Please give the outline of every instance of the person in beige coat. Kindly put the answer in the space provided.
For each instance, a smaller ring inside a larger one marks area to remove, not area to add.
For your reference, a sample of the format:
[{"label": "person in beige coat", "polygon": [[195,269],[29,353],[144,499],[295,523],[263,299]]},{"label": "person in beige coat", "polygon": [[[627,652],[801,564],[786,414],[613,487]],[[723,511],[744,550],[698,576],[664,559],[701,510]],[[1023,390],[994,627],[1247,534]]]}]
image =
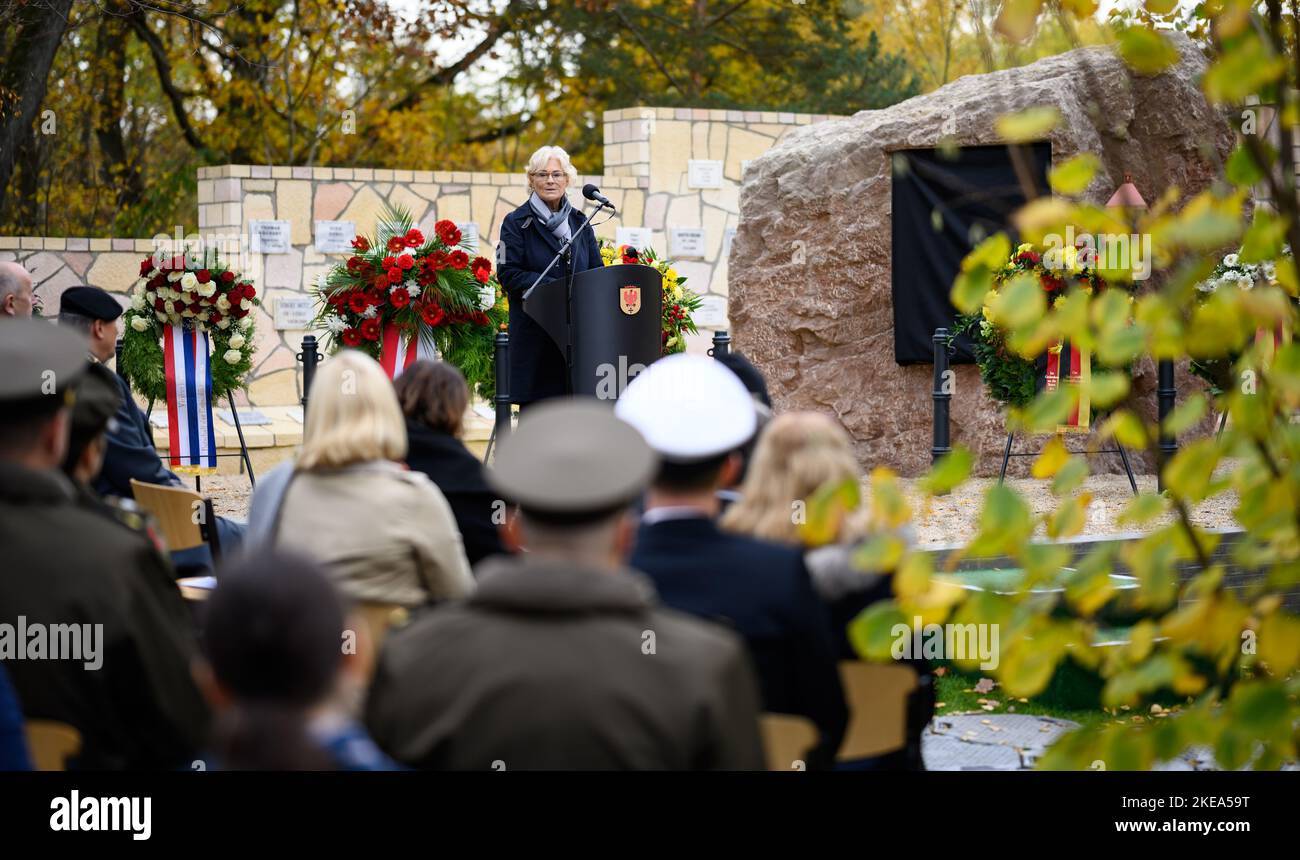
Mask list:
[{"label": "person in beige coat", "polygon": [[297,552],[323,564],[344,595],[357,602],[395,604],[406,607],[466,596],[475,585],[454,516],[445,497],[424,474],[408,471],[401,461],[408,451],[405,424],[393,387],[377,363],[360,352],[345,349],[321,366],[311,389],[302,449],[295,461],[280,465],[259,482],[250,511],[249,548],[266,547]]},{"label": "person in beige coat", "polygon": [[426,612],[387,638],[368,699],[366,722],[375,741],[395,759],[417,768],[467,770],[762,769],[758,688],[742,640],[725,628],[661,606],[648,579],[625,565],[635,527],[627,508],[652,475],[658,460],[637,431],[615,418],[608,406],[591,399],[546,402],[529,410],[516,433],[501,444],[488,481],[520,507],[508,520],[502,537],[508,546],[526,550],[522,555],[489,557],[476,568],[480,585],[472,597]]}]

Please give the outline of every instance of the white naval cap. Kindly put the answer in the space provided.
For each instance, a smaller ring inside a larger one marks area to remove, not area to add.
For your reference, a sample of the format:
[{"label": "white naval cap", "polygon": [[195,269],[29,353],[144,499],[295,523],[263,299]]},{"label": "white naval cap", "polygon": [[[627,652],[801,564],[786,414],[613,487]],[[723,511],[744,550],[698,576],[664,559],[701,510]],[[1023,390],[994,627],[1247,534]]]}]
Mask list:
[{"label": "white naval cap", "polygon": [[703,460],[736,450],[750,440],[757,428],[755,402],[737,376],[720,362],[704,356],[680,353],[658,359],[634,378],[616,404],[615,415],[636,428],[656,452],[665,460],[682,463]]}]

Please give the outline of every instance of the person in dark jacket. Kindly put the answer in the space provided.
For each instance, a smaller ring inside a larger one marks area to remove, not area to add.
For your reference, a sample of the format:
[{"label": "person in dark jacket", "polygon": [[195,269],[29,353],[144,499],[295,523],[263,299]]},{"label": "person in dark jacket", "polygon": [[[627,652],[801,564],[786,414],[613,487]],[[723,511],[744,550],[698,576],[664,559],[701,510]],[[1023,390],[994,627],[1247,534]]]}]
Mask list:
[{"label": "person in dark jacket", "polygon": [[[567,240],[581,227],[585,219],[580,209],[572,206],[565,192],[577,181],[577,173],[562,147],[546,146],[534,152],[526,168],[530,199],[503,219],[497,249],[497,276],[507,295],[509,306],[510,361],[509,392],[513,403],[524,405],[550,397],[564,396],[570,388],[564,355],[543,329],[524,312],[522,294],[534,283]],[[561,260],[550,271],[545,280],[564,279],[570,270],[575,274],[604,265],[594,233],[589,227],[573,238],[569,261]]]},{"label": "person in dark jacket", "polygon": [[[177,588],[166,580],[166,568],[147,536],[80,505],[72,482],[60,471],[67,447],[70,389],[85,374],[85,342],[44,322],[12,320],[0,324],[0,462],[0,546],[4,547],[4,575],[0,577],[0,624],[13,631],[26,630],[0,648],[0,653],[27,718],[67,722],[81,734],[82,748],[69,767],[88,769],[188,767],[206,729],[207,711],[189,670],[196,645],[189,612]],[[30,648],[41,628],[48,648],[60,642],[60,658],[46,652],[41,660],[6,646]],[[47,377],[55,381],[56,390],[47,391]]]},{"label": "person in dark jacket", "polygon": [[525,546],[528,552],[489,559],[480,566],[479,586],[467,600],[430,609],[386,639],[367,705],[367,723],[377,742],[399,760],[422,769],[493,770],[746,770],[763,768],[757,688],[742,641],[733,632],[660,605],[645,578],[624,563],[635,527],[627,508],[655,471],[656,457],[636,431],[614,418],[607,406],[589,397],[539,405],[501,445],[489,476],[493,485],[518,505],[505,530],[507,541]]},{"label": "person in dark jacket", "polygon": [[472,566],[488,556],[505,552],[497,529],[504,520],[505,504],[487,484],[482,464],[459,439],[464,415],[469,402],[469,389],[461,372],[449,363],[420,360],[405,370],[394,382],[399,403],[405,416],[408,439],[407,464],[411,469],[426,474],[444,495],[452,510],[462,537],[468,561]]},{"label": "person in dark jacket", "polygon": [[715,521],[721,507],[715,490],[732,482],[741,467],[740,449],[754,434],[757,422],[754,401],[736,376],[714,359],[680,353],[659,360],[634,379],[616,406],[616,414],[639,429],[664,461],[648,494],[631,566],[649,575],[665,605],[732,626],[745,638],[758,673],[766,711],[806,716],[816,724],[821,736],[817,747],[809,753],[808,767],[831,767],[847,725],[848,713],[839,675],[829,613],[816,594],[801,554],[797,549],[721,531]]},{"label": "person in dark jacket", "polygon": [[[105,449],[101,468],[91,486],[99,495],[132,499],[131,478],[144,483],[176,487],[183,486],[182,479],[163,465],[155,447],[147,419],[132,397],[129,383],[119,374],[112,374],[121,398],[115,417],[105,437]],[[91,359],[102,364],[115,356],[117,321],[124,311],[115,298],[102,289],[78,285],[67,290],[62,294],[58,321],[60,326],[76,332],[88,339],[87,348]],[[183,573],[211,566],[212,558],[206,546],[171,554],[173,563]],[[242,539],[246,527],[244,523],[218,516],[217,526],[220,545],[225,552],[233,551]]]}]

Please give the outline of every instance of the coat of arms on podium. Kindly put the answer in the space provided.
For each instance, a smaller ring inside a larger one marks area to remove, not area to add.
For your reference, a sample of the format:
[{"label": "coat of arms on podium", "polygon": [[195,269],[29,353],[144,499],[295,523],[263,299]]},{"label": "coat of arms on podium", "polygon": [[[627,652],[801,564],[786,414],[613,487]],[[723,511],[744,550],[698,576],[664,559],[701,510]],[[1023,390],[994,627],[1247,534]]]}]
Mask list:
[{"label": "coat of arms on podium", "polygon": [[633,286],[627,286],[620,289],[620,307],[625,314],[632,315],[638,313],[641,307],[641,288]]}]

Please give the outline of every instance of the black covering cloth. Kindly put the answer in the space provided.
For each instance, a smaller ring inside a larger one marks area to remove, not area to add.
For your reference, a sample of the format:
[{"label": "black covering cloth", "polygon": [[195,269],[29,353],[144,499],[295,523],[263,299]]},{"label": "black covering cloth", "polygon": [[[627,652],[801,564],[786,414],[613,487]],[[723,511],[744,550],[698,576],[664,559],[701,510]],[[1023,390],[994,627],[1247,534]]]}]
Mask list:
[{"label": "black covering cloth", "polygon": [[[1027,201],[1013,165],[1010,146],[960,147],[946,156],[936,148],[895,152],[892,191],[892,288],[896,361],[900,364],[930,363],[933,358],[933,333],[939,326],[951,329],[958,314],[948,298],[963,257],[985,237],[1009,227],[1011,214]],[[1050,143],[1044,142],[1019,147],[1039,195],[1047,191],[1046,173],[1051,161]],[[953,363],[969,363],[974,360],[968,341],[960,337]]]}]

